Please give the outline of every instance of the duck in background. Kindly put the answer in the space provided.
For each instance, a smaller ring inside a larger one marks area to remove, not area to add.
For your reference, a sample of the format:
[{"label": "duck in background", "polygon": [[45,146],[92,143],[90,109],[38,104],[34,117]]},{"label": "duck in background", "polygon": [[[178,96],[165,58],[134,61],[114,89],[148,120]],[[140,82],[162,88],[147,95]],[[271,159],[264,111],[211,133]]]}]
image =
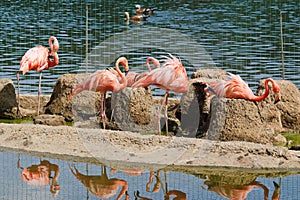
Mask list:
[{"label": "duck in background", "polygon": [[142,7],[138,4],[136,5],[135,6],[136,10],[136,14],[151,15],[153,14],[154,10],[153,8],[140,8]]},{"label": "duck in background", "polygon": [[145,21],[148,17],[149,16],[141,14],[130,16],[128,12],[124,12],[126,22],[127,21],[131,21],[129,20],[135,21],[139,21],[137,22],[141,21]]}]

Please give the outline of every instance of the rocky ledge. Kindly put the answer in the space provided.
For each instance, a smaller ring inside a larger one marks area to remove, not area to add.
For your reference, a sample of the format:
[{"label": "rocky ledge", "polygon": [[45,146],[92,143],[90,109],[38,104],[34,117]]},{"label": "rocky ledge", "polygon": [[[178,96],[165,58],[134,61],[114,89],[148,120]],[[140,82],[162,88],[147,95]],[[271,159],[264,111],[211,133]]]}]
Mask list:
[{"label": "rocky ledge", "polygon": [[240,141],[220,142],[211,140],[190,138],[150,135],[142,135],[127,131],[117,131],[97,129],[87,129],[65,126],[53,126],[26,124],[0,124],[0,146],[3,148],[15,149],[19,152],[38,152],[44,155],[54,155],[57,157],[65,155],[79,157],[86,159],[96,159],[100,162],[106,164],[113,162],[142,163],[170,166],[177,166],[230,167],[260,169],[273,169],[296,170],[300,170],[300,154],[296,151],[291,151],[286,148]]}]

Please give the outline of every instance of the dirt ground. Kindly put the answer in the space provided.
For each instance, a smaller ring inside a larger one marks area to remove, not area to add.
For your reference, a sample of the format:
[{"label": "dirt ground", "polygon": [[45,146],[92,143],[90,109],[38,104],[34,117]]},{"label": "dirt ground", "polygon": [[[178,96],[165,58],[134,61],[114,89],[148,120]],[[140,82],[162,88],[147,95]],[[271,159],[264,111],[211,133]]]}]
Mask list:
[{"label": "dirt ground", "polygon": [[252,169],[274,169],[295,170],[299,171],[300,167],[300,153],[295,151],[291,151],[283,147],[278,147],[247,142],[220,142],[209,140],[178,137],[172,137],[152,135],[141,135],[137,133],[121,131],[113,131],[98,129],[86,129],[67,126],[52,126],[28,124],[6,124],[0,123],[0,147],[20,152],[36,152],[45,155],[51,155],[59,158],[62,156],[72,156],[88,160],[97,160],[102,163],[115,162],[137,163],[142,164],[157,165],[194,167],[198,166],[207,167],[232,167]]}]

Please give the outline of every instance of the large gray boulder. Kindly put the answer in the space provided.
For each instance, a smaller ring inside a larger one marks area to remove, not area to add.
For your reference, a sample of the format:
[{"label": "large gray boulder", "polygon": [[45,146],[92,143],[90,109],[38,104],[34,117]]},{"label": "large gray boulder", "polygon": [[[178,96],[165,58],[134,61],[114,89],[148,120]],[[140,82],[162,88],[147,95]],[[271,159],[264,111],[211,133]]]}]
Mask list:
[{"label": "large gray boulder", "polygon": [[0,79],[0,118],[13,119],[17,118],[16,110],[17,106],[16,96],[15,92],[15,88],[12,80],[5,78],[4,79]]},{"label": "large gray boulder", "polygon": [[148,89],[140,88],[133,89],[128,87],[120,91],[112,94],[112,101],[111,107],[113,111],[113,117],[118,126],[121,130],[136,131],[146,132],[153,131],[157,131],[157,113],[155,110],[154,100],[153,100],[150,87]]},{"label": "large gray boulder", "polygon": [[[52,94],[50,99],[45,108],[45,113],[48,114],[62,115],[65,119],[67,121],[73,121],[73,117],[74,117],[72,110],[72,105],[73,97],[71,102],[70,100],[69,102],[69,96],[74,87],[82,81],[83,81],[85,77],[89,74],[65,74],[58,78]],[[80,101],[80,98],[76,100]]]},{"label": "large gray boulder", "polygon": [[[281,88],[281,101],[274,105],[274,95],[272,91],[266,99],[260,102],[253,102],[241,99],[230,99],[207,96],[204,91],[204,87],[203,82],[215,81],[226,78],[226,72],[222,70],[208,69],[204,69],[193,73],[190,82],[190,87],[188,92],[184,94],[181,100],[179,112],[180,112],[182,135],[193,137],[205,137],[211,139],[226,141],[235,140],[256,142],[259,143],[275,143],[281,140],[280,142],[285,142],[283,137],[279,134],[283,131],[295,131],[299,132],[300,104],[300,96],[297,87],[292,83],[288,81],[276,81]],[[264,90],[264,80],[262,80],[259,86],[257,93],[259,96]]]},{"label": "large gray boulder", "polygon": [[191,137],[202,137],[206,135],[208,130],[209,122],[209,115],[210,99],[204,91],[205,86],[204,83],[210,81],[224,79],[226,78],[226,71],[219,69],[201,69],[193,72],[191,76],[192,80],[189,80],[189,84],[188,91],[184,93],[180,101],[180,105],[177,111],[177,116],[181,122],[181,127],[178,136]]},{"label": "large gray boulder", "polygon": [[209,127],[207,135],[208,139],[224,141],[244,141],[260,143],[266,144],[267,143],[274,143],[276,135],[272,126],[269,126],[267,122],[262,120],[260,114],[259,110],[255,102],[245,100],[241,99],[230,99],[215,97],[214,96],[211,100],[210,114]]}]

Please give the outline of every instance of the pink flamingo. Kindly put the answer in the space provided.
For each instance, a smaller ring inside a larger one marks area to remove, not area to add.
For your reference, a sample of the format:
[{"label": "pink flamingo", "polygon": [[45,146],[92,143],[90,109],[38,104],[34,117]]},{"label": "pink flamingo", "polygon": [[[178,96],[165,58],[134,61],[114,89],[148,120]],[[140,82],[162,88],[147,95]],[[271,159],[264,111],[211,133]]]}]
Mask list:
[{"label": "pink flamingo", "polygon": [[[38,108],[37,115],[39,115],[40,109],[40,101],[41,87],[42,71],[51,67],[52,67],[56,66],[59,62],[59,58],[57,52],[59,48],[59,44],[57,39],[53,36],[50,36],[49,40],[50,52],[47,47],[41,46],[34,47],[28,50],[22,58],[20,62],[20,66],[19,70],[16,75],[18,83],[18,107],[17,111],[19,114],[20,110],[20,91],[19,74],[21,73],[24,75],[27,71],[32,70],[36,70],[40,74],[39,78],[38,93]],[[49,58],[53,56],[53,60]]]},{"label": "pink flamingo", "polygon": [[[128,72],[126,76],[127,80],[127,86],[130,87],[137,81],[146,76],[147,74],[148,76],[148,72],[139,73],[133,72]],[[149,71],[152,71],[152,69],[150,65],[150,63],[151,61],[155,68],[161,67],[160,66],[160,61],[153,57],[148,57],[146,60],[146,65]]]},{"label": "pink flamingo", "polygon": [[258,96],[254,95],[252,91],[246,82],[242,80],[240,76],[229,73],[228,74],[228,79],[226,80],[222,80],[215,82],[211,82],[205,83],[209,86],[205,89],[205,91],[218,96],[222,97],[240,99],[244,99],[254,101],[261,101],[265,99],[269,94],[270,89],[269,86],[269,81],[272,85],[272,89],[275,95],[275,102],[273,103],[277,103],[280,99],[280,88],[275,82],[273,79],[269,78],[266,79],[264,85],[265,83],[265,91],[262,95]]},{"label": "pink flamingo", "polygon": [[116,71],[118,75],[117,75],[109,70],[99,70],[90,75],[83,83],[78,85],[71,93],[69,97],[69,101],[70,100],[72,96],[77,94],[85,90],[93,91],[102,93],[101,94],[101,109],[100,114],[103,125],[104,130],[105,128],[105,118],[106,120],[105,108],[106,92],[109,91],[115,92],[119,91],[123,89],[127,86],[127,80],[124,74],[120,71],[119,66],[120,63],[125,68],[125,72],[129,70],[127,59],[125,57],[121,57],[116,61],[115,65]]},{"label": "pink flamingo", "polygon": [[168,135],[168,126],[167,119],[168,121],[167,110],[167,102],[169,91],[173,91],[177,93],[186,93],[188,86],[188,79],[186,71],[182,64],[180,60],[170,54],[168,55],[171,57],[165,57],[164,63],[161,68],[156,68],[153,70],[146,76],[136,82],[132,86],[133,88],[138,87],[147,87],[153,85],[158,87],[166,91],[164,97],[161,107],[158,113],[158,124],[159,134],[161,134],[160,118],[161,110],[165,104],[165,111],[166,131]]}]

